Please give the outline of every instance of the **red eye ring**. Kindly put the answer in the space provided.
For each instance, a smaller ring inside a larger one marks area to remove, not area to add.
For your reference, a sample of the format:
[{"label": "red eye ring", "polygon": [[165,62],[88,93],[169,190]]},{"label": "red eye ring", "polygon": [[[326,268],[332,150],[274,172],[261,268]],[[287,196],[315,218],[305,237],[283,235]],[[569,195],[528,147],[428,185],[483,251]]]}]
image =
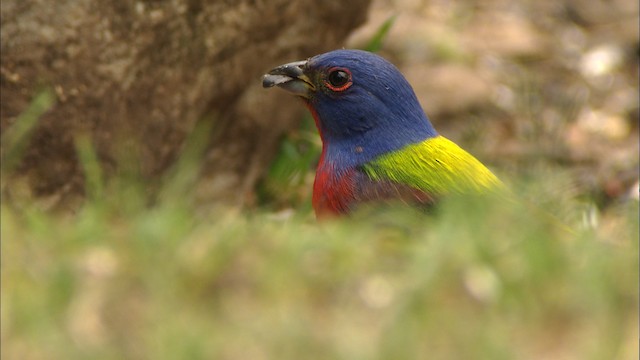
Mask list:
[{"label": "red eye ring", "polygon": [[349,88],[353,84],[351,72],[348,69],[339,67],[334,67],[328,70],[328,74],[324,82],[327,87],[331,90],[335,92],[341,92]]}]

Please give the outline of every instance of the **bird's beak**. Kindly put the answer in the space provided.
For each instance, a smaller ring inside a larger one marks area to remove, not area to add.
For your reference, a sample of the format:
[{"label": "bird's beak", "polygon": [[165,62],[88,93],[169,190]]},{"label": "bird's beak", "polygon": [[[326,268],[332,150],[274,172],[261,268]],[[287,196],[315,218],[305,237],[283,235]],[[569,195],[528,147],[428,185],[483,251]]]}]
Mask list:
[{"label": "bird's beak", "polygon": [[295,95],[300,96],[305,98],[309,98],[311,92],[315,91],[315,87],[309,78],[304,72],[304,68],[308,61],[298,61],[278,66],[263,76],[263,80],[262,83],[264,88],[271,88],[269,87],[277,86]]}]

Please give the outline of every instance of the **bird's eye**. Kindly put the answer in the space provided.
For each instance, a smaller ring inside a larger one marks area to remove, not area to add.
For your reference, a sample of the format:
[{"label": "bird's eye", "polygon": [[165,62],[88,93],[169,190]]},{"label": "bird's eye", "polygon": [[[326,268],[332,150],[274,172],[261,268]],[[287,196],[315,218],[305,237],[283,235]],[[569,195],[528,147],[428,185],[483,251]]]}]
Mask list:
[{"label": "bird's eye", "polygon": [[349,80],[349,74],[342,70],[333,70],[329,75],[329,81],[333,87],[340,87],[345,85]]},{"label": "bird's eye", "polygon": [[336,92],[343,91],[350,87],[352,84],[352,79],[350,71],[346,69],[342,68],[334,68],[330,69],[327,77],[325,83],[329,89]]}]

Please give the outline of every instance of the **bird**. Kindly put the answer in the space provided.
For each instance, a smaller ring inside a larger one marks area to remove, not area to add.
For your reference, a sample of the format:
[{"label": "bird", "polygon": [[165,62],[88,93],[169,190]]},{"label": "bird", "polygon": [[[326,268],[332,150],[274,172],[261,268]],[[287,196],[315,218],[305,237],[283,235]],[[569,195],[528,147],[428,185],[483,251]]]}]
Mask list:
[{"label": "bird", "polygon": [[436,131],[422,107],[412,87],[397,67],[377,54],[363,50],[339,49],[275,67],[262,77],[263,88],[278,87],[300,98],[312,114],[322,142],[322,150],[318,163],[313,187],[312,204],[317,218],[345,215],[351,213],[363,204],[398,201],[409,204],[429,207],[437,203],[441,198],[451,194],[483,194],[504,187],[503,183],[482,163],[469,153]]}]

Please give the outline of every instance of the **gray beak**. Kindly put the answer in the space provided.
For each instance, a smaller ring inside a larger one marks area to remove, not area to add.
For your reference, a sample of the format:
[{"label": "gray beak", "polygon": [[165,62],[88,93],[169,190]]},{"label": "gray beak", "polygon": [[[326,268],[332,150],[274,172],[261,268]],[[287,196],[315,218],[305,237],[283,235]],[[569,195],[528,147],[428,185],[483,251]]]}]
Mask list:
[{"label": "gray beak", "polygon": [[298,61],[278,66],[264,75],[262,83],[264,88],[269,88],[275,86],[277,86],[295,95],[300,96],[308,99],[311,92],[315,91],[315,87],[311,82],[308,76],[304,72],[304,68],[308,61]]}]

